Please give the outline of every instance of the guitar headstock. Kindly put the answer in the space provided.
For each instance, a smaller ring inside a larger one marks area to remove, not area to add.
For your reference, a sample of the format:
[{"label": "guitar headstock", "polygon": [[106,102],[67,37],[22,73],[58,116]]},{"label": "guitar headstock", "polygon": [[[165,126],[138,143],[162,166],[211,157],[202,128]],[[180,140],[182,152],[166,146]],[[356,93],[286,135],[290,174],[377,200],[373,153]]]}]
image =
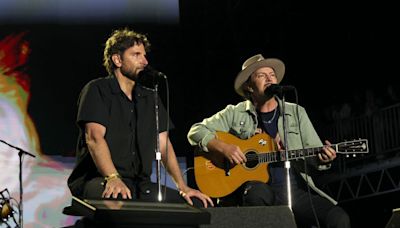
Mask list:
[{"label": "guitar headstock", "polygon": [[368,144],[368,140],[366,139],[359,139],[357,140],[347,141],[339,143],[336,144],[336,148],[337,153],[341,154],[345,154],[348,156],[352,154],[354,156],[357,154],[369,153]]}]

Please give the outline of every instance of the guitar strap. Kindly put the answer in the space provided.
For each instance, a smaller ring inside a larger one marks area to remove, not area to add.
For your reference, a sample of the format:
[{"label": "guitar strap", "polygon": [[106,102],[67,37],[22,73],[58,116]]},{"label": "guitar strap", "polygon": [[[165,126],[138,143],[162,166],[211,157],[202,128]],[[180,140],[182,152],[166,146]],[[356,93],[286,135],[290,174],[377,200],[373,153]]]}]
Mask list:
[{"label": "guitar strap", "polygon": [[310,187],[311,188],[317,193],[321,196],[325,198],[331,202],[335,205],[336,205],[339,203],[327,194],[318,188],[313,181],[312,177],[308,175],[305,173],[300,173],[300,174],[305,181]]}]

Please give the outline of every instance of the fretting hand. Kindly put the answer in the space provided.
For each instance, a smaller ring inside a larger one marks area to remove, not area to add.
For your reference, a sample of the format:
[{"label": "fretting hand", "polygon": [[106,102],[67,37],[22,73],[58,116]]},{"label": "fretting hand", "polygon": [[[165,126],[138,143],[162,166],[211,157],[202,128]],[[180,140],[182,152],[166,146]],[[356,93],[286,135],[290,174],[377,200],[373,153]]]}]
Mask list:
[{"label": "fretting hand", "polygon": [[322,148],[322,153],[319,153],[318,156],[321,161],[325,163],[328,163],[333,161],[336,157],[336,151],[331,147],[331,143],[327,140],[325,141],[326,145]]}]

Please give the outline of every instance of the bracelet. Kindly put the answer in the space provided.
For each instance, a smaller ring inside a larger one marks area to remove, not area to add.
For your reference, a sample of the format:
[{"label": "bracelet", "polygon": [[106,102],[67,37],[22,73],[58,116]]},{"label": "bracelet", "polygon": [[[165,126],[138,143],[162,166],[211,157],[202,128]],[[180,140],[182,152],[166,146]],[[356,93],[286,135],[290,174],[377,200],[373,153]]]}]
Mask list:
[{"label": "bracelet", "polygon": [[105,182],[109,181],[116,178],[121,178],[120,174],[118,173],[113,173],[109,175],[104,178]]}]

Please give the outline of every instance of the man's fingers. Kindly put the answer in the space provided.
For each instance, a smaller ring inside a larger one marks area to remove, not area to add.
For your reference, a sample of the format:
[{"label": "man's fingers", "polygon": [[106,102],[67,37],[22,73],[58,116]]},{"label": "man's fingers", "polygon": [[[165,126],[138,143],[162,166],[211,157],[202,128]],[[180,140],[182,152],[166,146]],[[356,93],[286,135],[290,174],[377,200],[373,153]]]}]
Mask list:
[{"label": "man's fingers", "polygon": [[186,195],[185,197],[187,202],[191,205],[193,206],[193,203],[190,197]]},{"label": "man's fingers", "polygon": [[114,189],[112,186],[108,185],[106,185],[105,189],[102,194],[102,197],[105,198],[110,198],[113,192],[113,188]]},{"label": "man's fingers", "polygon": [[119,193],[122,191],[120,190],[122,189],[118,188],[114,190],[112,196],[114,197],[112,198],[117,198]]},{"label": "man's fingers", "polygon": [[123,199],[131,199],[132,197],[131,198],[131,193],[129,189],[127,188],[126,188],[120,192],[121,195]]},{"label": "man's fingers", "polygon": [[113,198],[118,198],[118,195],[121,194],[121,197],[124,199],[132,199],[132,195],[130,189],[128,188],[124,185],[120,185],[116,184],[118,185],[108,185],[106,186],[104,192],[103,190],[102,197],[104,198],[108,198],[112,197]]},{"label": "man's fingers", "polygon": [[127,195],[128,199],[132,199],[131,192],[128,188]]},{"label": "man's fingers", "polygon": [[210,197],[207,197],[207,200],[212,207],[214,207],[213,201],[212,201]]}]

